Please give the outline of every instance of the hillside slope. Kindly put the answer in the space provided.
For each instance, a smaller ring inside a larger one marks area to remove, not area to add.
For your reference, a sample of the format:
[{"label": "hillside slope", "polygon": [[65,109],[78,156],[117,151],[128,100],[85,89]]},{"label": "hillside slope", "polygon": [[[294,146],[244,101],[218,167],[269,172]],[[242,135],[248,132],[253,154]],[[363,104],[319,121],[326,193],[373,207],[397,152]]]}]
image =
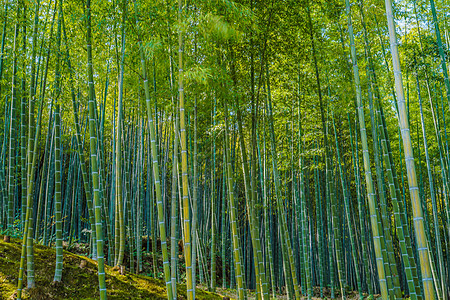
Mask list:
[{"label": "hillside slope", "polygon": [[[61,284],[53,284],[53,280],[55,264],[55,251],[51,248],[35,244],[35,267],[36,287],[25,292],[25,299],[41,300],[60,299],[99,299],[98,289],[97,268],[96,262],[88,258],[64,251],[64,261],[63,278]],[[110,267],[106,268],[107,275],[106,280],[108,291],[108,299],[167,299],[164,282],[148,277],[126,273],[122,276],[119,271]],[[11,243],[6,243],[1,239],[0,244],[0,299],[15,299],[21,251],[21,241],[12,239]],[[223,299],[218,295],[197,289],[196,299]],[[178,299],[186,299],[186,285],[178,285]]]}]

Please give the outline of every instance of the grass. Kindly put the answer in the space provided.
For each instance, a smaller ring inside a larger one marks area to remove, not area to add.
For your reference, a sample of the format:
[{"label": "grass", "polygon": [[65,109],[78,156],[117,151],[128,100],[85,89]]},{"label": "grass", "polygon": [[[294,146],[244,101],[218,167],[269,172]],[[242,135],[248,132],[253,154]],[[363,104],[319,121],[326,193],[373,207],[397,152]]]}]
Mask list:
[{"label": "grass", "polygon": [[[55,249],[35,244],[35,271],[36,287],[26,290],[23,298],[36,300],[61,299],[99,299],[98,289],[97,266],[96,262],[88,258],[64,251],[64,264],[62,282],[58,284],[53,283],[55,264]],[[117,268],[106,267],[106,281],[108,292],[108,299],[167,299],[164,281],[140,275],[132,274],[125,272],[122,276]],[[9,244],[0,240],[0,299],[14,299],[16,294],[21,251],[21,241],[13,238]],[[196,299],[223,299],[220,295],[196,289]],[[186,285],[177,285],[178,299],[186,299]]]}]

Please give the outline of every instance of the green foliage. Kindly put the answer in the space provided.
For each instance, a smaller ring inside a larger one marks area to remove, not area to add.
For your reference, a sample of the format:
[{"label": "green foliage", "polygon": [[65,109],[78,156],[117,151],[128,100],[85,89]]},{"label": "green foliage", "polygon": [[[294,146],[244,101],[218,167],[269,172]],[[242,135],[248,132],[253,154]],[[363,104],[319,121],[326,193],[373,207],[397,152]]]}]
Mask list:
[{"label": "green foliage", "polygon": [[23,234],[23,230],[22,225],[20,218],[15,218],[13,225],[10,231],[9,229],[7,228],[2,229],[0,225],[0,235],[9,235],[10,237],[19,239],[22,238]]}]

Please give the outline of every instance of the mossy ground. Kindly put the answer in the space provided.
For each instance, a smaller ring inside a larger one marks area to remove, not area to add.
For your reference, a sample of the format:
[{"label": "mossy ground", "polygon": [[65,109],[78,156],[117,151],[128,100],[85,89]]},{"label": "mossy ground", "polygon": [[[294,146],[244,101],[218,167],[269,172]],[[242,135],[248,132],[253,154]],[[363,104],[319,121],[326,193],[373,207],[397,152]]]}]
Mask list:
[{"label": "mossy ground", "polygon": [[[35,244],[35,269],[36,287],[25,291],[24,299],[42,300],[59,299],[99,299],[97,271],[97,263],[88,258],[64,251],[64,264],[62,282],[58,284],[53,284],[53,280],[55,265],[55,250],[51,248]],[[106,282],[108,290],[108,299],[167,299],[164,283],[160,280],[144,276],[126,273],[122,276],[117,268],[106,267]],[[0,299],[14,299],[16,294],[21,251],[21,240],[12,239],[10,243],[6,243],[1,239],[0,244]],[[222,297],[216,294],[197,289],[196,294],[196,299],[222,299]],[[186,299],[186,285],[179,285],[177,289],[178,293],[178,299]]]}]

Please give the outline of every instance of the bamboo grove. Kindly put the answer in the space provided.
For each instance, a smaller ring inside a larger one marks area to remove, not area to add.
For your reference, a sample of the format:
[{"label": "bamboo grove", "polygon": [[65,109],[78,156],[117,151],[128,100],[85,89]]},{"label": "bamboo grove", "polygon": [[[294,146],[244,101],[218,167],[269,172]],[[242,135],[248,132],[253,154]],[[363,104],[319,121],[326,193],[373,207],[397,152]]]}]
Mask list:
[{"label": "bamboo grove", "polygon": [[104,266],[114,266],[164,280],[168,299],[177,299],[177,284],[186,284],[187,299],[195,299],[196,287],[234,290],[237,299],[274,299],[283,293],[288,299],[313,298],[345,298],[353,292],[361,299],[380,296],[384,299],[448,299],[450,292],[450,150],[446,127],[450,120],[450,82],[448,77],[449,11],[448,0],[381,1],[377,0],[273,0],[163,1],[121,0],[103,1],[35,0],[1,1],[0,112],[0,229],[5,241],[21,239],[21,258],[17,284],[17,300],[40,282],[34,264],[34,244],[47,245],[56,248],[54,282],[64,282],[64,248],[81,243],[98,265],[98,293],[92,297],[106,299],[110,293]]}]

